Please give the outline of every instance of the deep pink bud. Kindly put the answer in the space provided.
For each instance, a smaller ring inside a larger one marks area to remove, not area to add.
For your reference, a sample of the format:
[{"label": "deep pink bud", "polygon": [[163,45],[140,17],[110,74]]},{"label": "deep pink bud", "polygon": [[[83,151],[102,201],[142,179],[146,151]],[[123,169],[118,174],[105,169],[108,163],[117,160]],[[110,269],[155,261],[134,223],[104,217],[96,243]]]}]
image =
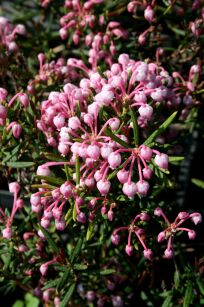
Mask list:
[{"label": "deep pink bud", "polygon": [[112,234],[111,236],[111,240],[114,245],[119,245],[120,241],[120,236],[116,234]]},{"label": "deep pink bud", "polygon": [[22,94],[18,94],[20,95],[18,96],[21,103],[25,108],[27,108],[29,104],[29,100],[27,94],[23,93],[20,93]]},{"label": "deep pink bud", "polygon": [[78,222],[83,224],[86,223],[87,220],[85,214],[82,212],[80,212],[77,216],[76,218]]},{"label": "deep pink bud", "polygon": [[126,245],[125,250],[126,254],[129,256],[131,256],[133,252],[133,247],[130,245]]},{"label": "deep pink bud", "polygon": [[8,94],[7,90],[3,88],[0,88],[0,102],[2,99],[2,101],[6,100],[6,98]]},{"label": "deep pink bud", "polygon": [[153,258],[153,252],[149,249],[145,249],[143,252],[145,258],[149,260],[152,260]]},{"label": "deep pink bud", "polygon": [[70,183],[68,182],[70,181],[66,181],[65,183],[60,186],[60,191],[63,196],[67,198],[71,198],[70,197],[72,194],[72,187]]},{"label": "deep pink bud", "polygon": [[148,180],[151,179],[152,175],[153,175],[153,171],[148,167],[146,167],[142,169],[143,177]]},{"label": "deep pink bud", "polygon": [[160,243],[161,242],[166,238],[166,236],[164,231],[163,231],[159,233],[157,237],[157,241]]},{"label": "deep pink bud", "polygon": [[111,222],[114,218],[114,214],[113,210],[110,209],[107,214],[109,222],[110,220]]},{"label": "deep pink bud", "polygon": [[55,220],[55,226],[57,230],[62,231],[66,228],[66,222],[62,220]]},{"label": "deep pink bud", "polygon": [[149,221],[150,220],[150,216],[145,212],[142,212],[140,215],[140,220],[145,221]]},{"label": "deep pink bud", "polygon": [[12,126],[12,128],[13,136],[17,139],[19,139],[22,131],[22,128],[20,124],[16,123]]}]

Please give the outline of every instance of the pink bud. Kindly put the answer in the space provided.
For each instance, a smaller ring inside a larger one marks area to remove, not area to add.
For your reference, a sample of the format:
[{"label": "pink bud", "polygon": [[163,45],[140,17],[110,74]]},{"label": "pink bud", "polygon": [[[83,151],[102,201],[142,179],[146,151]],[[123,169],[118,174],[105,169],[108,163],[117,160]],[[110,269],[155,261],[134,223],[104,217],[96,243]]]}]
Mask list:
[{"label": "pink bud", "polygon": [[165,258],[169,259],[173,258],[173,251],[170,249],[166,249],[164,253]]},{"label": "pink bud", "polygon": [[6,119],[7,114],[7,110],[6,109],[3,105],[0,105],[0,118],[5,119]]},{"label": "pink bud", "polygon": [[24,201],[21,199],[17,199],[16,203],[17,209],[21,209],[23,206],[24,205]]},{"label": "pink bud", "polygon": [[18,194],[21,188],[19,184],[17,183],[19,182],[13,182],[9,184],[9,190],[11,193],[15,193]]},{"label": "pink bud", "polygon": [[121,163],[122,159],[121,160],[121,155],[118,153],[113,152],[109,155],[108,160],[108,162],[111,168],[114,169],[118,167]]},{"label": "pink bud", "polygon": [[123,189],[122,189],[124,194],[128,196],[129,198],[133,198],[135,195],[137,191],[136,184],[133,182],[127,182],[123,185]]},{"label": "pink bud", "polygon": [[115,245],[119,245],[120,241],[120,236],[116,234],[112,234],[111,238],[111,242]]},{"label": "pink bud", "polygon": [[68,35],[68,33],[67,29],[63,28],[61,28],[59,32],[60,38],[63,40],[67,39]]},{"label": "pink bud", "polygon": [[143,180],[144,181],[138,181],[136,184],[136,189],[138,194],[142,196],[146,196],[149,189],[149,184],[148,182]]},{"label": "pink bud", "polygon": [[65,122],[65,117],[63,115],[59,114],[58,115],[54,117],[53,122],[55,126],[59,129],[60,129],[64,126]]},{"label": "pink bud", "polygon": [[190,240],[194,240],[196,236],[196,232],[192,230],[190,231],[188,231],[188,236]]},{"label": "pink bud", "polygon": [[88,291],[86,294],[86,296],[87,300],[91,302],[94,301],[96,296],[95,297],[95,292],[93,291]]},{"label": "pink bud", "polygon": [[2,232],[3,238],[7,239],[11,239],[12,235],[12,231],[11,228],[8,227],[2,230]]},{"label": "pink bud", "polygon": [[99,191],[102,196],[106,196],[108,193],[110,189],[111,185],[110,181],[105,180],[101,180],[97,182],[97,187]]},{"label": "pink bud", "polygon": [[163,231],[159,233],[157,237],[157,241],[160,243],[161,242],[166,238],[166,236],[164,231]]},{"label": "pink bud", "polygon": [[144,145],[143,144],[140,148],[140,155],[144,160],[149,161],[151,160],[152,156],[152,149]]},{"label": "pink bud", "polygon": [[120,125],[120,120],[117,118],[113,118],[109,121],[109,125],[113,131],[119,130],[118,129]]},{"label": "pink bud", "polygon": [[129,172],[123,169],[119,171],[118,170],[117,177],[120,182],[120,183],[125,184],[127,182],[129,174]]},{"label": "pink bud", "polygon": [[66,198],[70,198],[70,197],[72,194],[72,187],[70,183],[68,182],[70,181],[66,181],[65,183],[60,186],[60,191],[62,195]]},{"label": "pink bud", "polygon": [[51,171],[50,171],[49,167],[48,167],[42,165],[38,166],[37,171],[37,173],[36,171],[37,175],[42,176],[50,176],[51,175]]},{"label": "pink bud", "polygon": [[77,216],[76,218],[78,222],[83,224],[86,223],[87,220],[85,214],[82,212],[80,212]]},{"label": "pink bud", "polygon": [[153,258],[153,252],[149,249],[145,249],[143,252],[145,258],[149,260],[152,260]]},{"label": "pink bud", "polygon": [[24,252],[28,251],[28,247],[26,245],[22,244],[18,246],[18,251],[20,252]]},{"label": "pink bud", "polygon": [[110,209],[107,214],[109,222],[110,220],[111,222],[114,218],[114,212]]},{"label": "pink bud", "polygon": [[190,215],[192,222],[196,225],[202,222],[202,217],[200,213],[194,213]]},{"label": "pink bud", "polygon": [[130,245],[126,245],[125,250],[126,254],[129,256],[131,256],[133,252],[133,247]]},{"label": "pink bud", "polygon": [[100,156],[100,150],[99,146],[95,145],[89,145],[87,149],[87,153],[89,157],[95,159],[93,160],[98,160]]},{"label": "pink bud", "polygon": [[101,155],[104,159],[108,159],[109,155],[113,152],[113,150],[110,145],[106,144],[103,144],[102,148],[101,146]]},{"label": "pink bud", "polygon": [[129,58],[128,54],[121,54],[118,59],[118,62],[124,67],[126,67],[129,62],[130,59]]},{"label": "pink bud", "polygon": [[81,123],[78,117],[74,116],[76,117],[73,117],[69,118],[68,125],[68,127],[72,129],[72,130],[76,130],[80,127]]},{"label": "pink bud", "polygon": [[144,16],[146,20],[150,23],[152,23],[152,22],[154,19],[154,11],[151,7],[151,6],[148,5],[144,12]]},{"label": "pink bud", "polygon": [[142,212],[140,215],[140,220],[143,221],[149,221],[150,220],[150,216],[145,212]]},{"label": "pink bud", "polygon": [[61,220],[55,220],[55,226],[57,230],[62,231],[66,228],[66,225],[65,221]]},{"label": "pink bud", "polygon": [[18,94],[20,95],[18,96],[21,103],[25,108],[27,108],[29,104],[29,100],[27,94],[23,93],[20,93],[22,94]]},{"label": "pink bud", "polygon": [[140,115],[141,116],[149,120],[151,119],[153,113],[153,109],[150,105],[146,104],[147,105],[141,106],[138,110],[138,111]]},{"label": "pink bud", "polygon": [[64,156],[66,156],[69,152],[69,146],[66,144],[62,142],[60,142],[58,146],[58,151]]},{"label": "pink bud", "polygon": [[152,170],[148,167],[144,167],[146,168],[143,168],[142,173],[143,171],[143,177],[148,180],[151,179],[151,178],[153,174]]},{"label": "pink bud", "polygon": [[18,24],[15,28],[16,33],[20,34],[21,35],[26,35],[26,30],[24,25],[20,24]]},{"label": "pink bud", "polygon": [[156,155],[154,160],[155,164],[164,169],[168,169],[168,162],[169,160],[168,155],[162,153],[162,154],[159,155],[159,154]]},{"label": "pink bud", "polygon": [[39,195],[33,194],[32,193],[30,200],[31,205],[36,206],[40,204],[41,202],[41,197]]},{"label": "pink bud", "polygon": [[12,126],[12,128],[13,136],[17,139],[19,139],[22,131],[22,128],[20,124],[16,123]]},{"label": "pink bud", "polygon": [[90,189],[94,188],[95,184],[95,182],[94,178],[86,178],[85,181],[85,185]]},{"label": "pink bud", "polygon": [[161,208],[157,207],[154,211],[154,215],[159,216],[161,216],[163,212],[163,210]]},{"label": "pink bud", "polygon": [[50,224],[50,220],[44,217],[42,218],[40,223],[42,227],[46,229],[49,228]]},{"label": "pink bud", "polygon": [[190,217],[189,213],[185,212],[181,212],[178,214],[178,218],[181,219],[186,219]]}]

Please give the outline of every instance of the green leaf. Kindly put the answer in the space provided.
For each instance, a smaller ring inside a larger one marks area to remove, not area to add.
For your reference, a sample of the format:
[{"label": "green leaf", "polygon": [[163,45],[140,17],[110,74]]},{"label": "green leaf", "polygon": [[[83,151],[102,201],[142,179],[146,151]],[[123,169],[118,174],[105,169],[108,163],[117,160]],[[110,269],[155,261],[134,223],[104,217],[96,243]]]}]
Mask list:
[{"label": "green leaf", "polygon": [[48,231],[39,224],[39,226],[45,237],[50,247],[56,255],[57,254],[59,253],[59,250],[56,244],[52,238]]},{"label": "green leaf", "polygon": [[191,304],[193,297],[193,288],[192,283],[189,283],[187,286],[185,293],[183,305],[183,307],[189,307]]},{"label": "green leaf", "polygon": [[44,176],[36,175],[35,177],[42,180],[45,180],[47,183],[55,185],[55,186],[59,186],[63,184],[64,183],[64,179],[57,177]]},{"label": "green leaf", "polygon": [[196,281],[200,291],[203,296],[204,294],[204,284],[199,277],[198,279],[197,277]]},{"label": "green leaf", "polygon": [[80,156],[76,155],[75,167],[76,175],[76,184],[77,186],[80,182],[80,168],[79,157]]},{"label": "green leaf", "polygon": [[74,264],[74,269],[77,270],[86,270],[88,267],[88,265],[82,264]]},{"label": "green leaf", "polygon": [[61,278],[58,278],[49,282],[43,287],[42,286],[42,290],[44,290],[54,287],[56,287],[59,282],[60,282]]},{"label": "green leaf", "polygon": [[135,147],[138,147],[139,143],[139,131],[138,127],[136,114],[132,108],[130,107],[131,120],[132,120],[133,127],[134,139]]},{"label": "green leaf", "polygon": [[92,222],[90,223],[89,223],[86,235],[86,240],[88,241],[93,237],[94,233],[95,224]]},{"label": "green leaf", "polygon": [[57,284],[57,289],[60,289],[58,290],[62,289],[67,282],[68,279],[70,275],[70,268],[68,268],[63,274],[61,278],[59,280]]},{"label": "green leaf", "polygon": [[167,296],[162,305],[162,307],[171,307],[172,305],[172,296],[173,298],[172,294],[171,294]]},{"label": "green leaf", "polygon": [[61,303],[60,302],[60,307],[67,307],[68,305],[68,303],[70,299],[74,292],[76,286],[75,282],[74,284],[71,284],[69,288],[67,293],[65,295]]},{"label": "green leaf", "polygon": [[169,162],[171,163],[178,162],[184,160],[184,157],[178,156],[169,156]]},{"label": "green leaf", "polygon": [[105,269],[100,271],[100,275],[108,275],[115,274],[116,273],[115,269]]},{"label": "green leaf", "polygon": [[122,146],[126,148],[130,148],[129,144],[122,140],[114,134],[112,132],[110,129],[106,128],[104,132],[105,134],[105,135],[109,136],[112,140],[118,143]]},{"label": "green leaf", "polygon": [[77,244],[72,253],[70,258],[70,262],[73,263],[74,259],[77,257],[80,252],[82,248],[83,243],[83,239],[81,236],[77,242]]},{"label": "green leaf", "polygon": [[24,302],[20,300],[18,300],[11,306],[14,307],[24,307]]},{"label": "green leaf", "polygon": [[193,183],[197,186],[203,189],[204,189],[204,181],[203,181],[199,179],[194,178],[191,180],[192,182]]},{"label": "green leaf", "polygon": [[15,168],[27,168],[35,166],[35,163],[33,162],[29,162],[30,161],[26,162],[10,162],[2,163],[2,165],[4,165],[8,167]]},{"label": "green leaf", "polygon": [[155,139],[157,137],[163,133],[173,121],[175,118],[177,114],[177,112],[175,112],[161,125],[160,126],[160,127],[150,135],[144,143],[144,145],[149,146]]},{"label": "green leaf", "polygon": [[39,299],[38,298],[33,296],[29,293],[26,293],[25,298],[25,307],[38,307],[40,303]]}]

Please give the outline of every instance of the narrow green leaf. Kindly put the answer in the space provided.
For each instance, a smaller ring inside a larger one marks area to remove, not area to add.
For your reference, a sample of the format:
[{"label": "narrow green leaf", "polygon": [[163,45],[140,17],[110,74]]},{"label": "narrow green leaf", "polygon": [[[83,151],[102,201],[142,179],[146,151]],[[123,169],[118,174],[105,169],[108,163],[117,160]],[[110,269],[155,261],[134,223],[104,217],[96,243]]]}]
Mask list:
[{"label": "narrow green leaf", "polygon": [[115,274],[116,273],[115,269],[105,269],[100,271],[100,275],[108,275]]},{"label": "narrow green leaf", "polygon": [[59,282],[57,284],[57,289],[62,289],[67,282],[70,275],[70,268],[69,268],[63,273],[62,278],[60,278]]},{"label": "narrow green leaf", "polygon": [[194,178],[191,180],[192,182],[193,183],[197,186],[203,189],[204,189],[204,181],[203,181],[199,179]]},{"label": "narrow green leaf", "polygon": [[60,282],[61,278],[58,278],[49,282],[43,287],[42,286],[42,290],[44,290],[54,287],[56,287],[59,282]]},{"label": "narrow green leaf", "polygon": [[169,161],[170,163],[177,162],[184,160],[184,157],[178,156],[169,156]]},{"label": "narrow green leaf", "polygon": [[75,167],[76,175],[76,184],[77,186],[80,182],[80,168],[79,157],[80,156],[76,155]]},{"label": "narrow green leaf", "polygon": [[60,302],[60,307],[67,307],[68,305],[68,303],[70,299],[74,292],[76,286],[75,282],[74,284],[71,284],[69,288],[67,293],[65,295],[61,303]]},{"label": "narrow green leaf", "polygon": [[138,147],[139,143],[139,131],[138,127],[136,114],[132,108],[130,107],[131,120],[132,120],[133,127],[134,139],[135,147]]},{"label": "narrow green leaf", "polygon": [[183,307],[189,307],[191,305],[193,297],[193,288],[192,283],[189,283],[187,286],[185,293],[183,305]]},{"label": "narrow green leaf", "polygon": [[88,241],[93,237],[94,233],[95,224],[93,222],[89,223],[89,224],[86,235],[86,240]]},{"label": "narrow green leaf", "polygon": [[172,305],[172,296],[173,298],[172,294],[171,294],[167,296],[163,303],[161,307],[171,307]]},{"label": "narrow green leaf", "polygon": [[35,166],[35,163],[33,162],[29,162],[29,161],[27,162],[9,162],[3,163],[1,164],[12,168],[27,168]]},{"label": "narrow green leaf", "polygon": [[86,270],[88,267],[88,265],[80,264],[74,264],[74,269],[77,270]]},{"label": "narrow green leaf", "polygon": [[74,204],[72,212],[72,217],[75,222],[76,220],[77,213],[76,209],[76,205]]},{"label": "narrow green leaf", "polygon": [[58,186],[62,185],[64,183],[64,179],[58,177],[42,176],[36,175],[35,177],[39,179],[44,180],[48,183],[51,184]]},{"label": "narrow green leaf", "polygon": [[144,143],[144,145],[149,146],[150,146],[150,145],[155,139],[157,137],[163,133],[173,121],[175,118],[177,114],[177,112],[175,112],[161,125],[160,126],[160,127],[150,135]]},{"label": "narrow green leaf", "polygon": [[78,255],[81,250],[83,243],[83,239],[81,236],[77,242],[77,244],[72,253],[70,258],[70,262],[73,263],[74,260]]},{"label": "narrow green leaf", "polygon": [[108,136],[114,141],[118,143],[122,146],[126,148],[130,148],[129,144],[122,140],[114,134],[112,132],[110,129],[106,128],[107,129],[103,132]]},{"label": "narrow green leaf", "polygon": [[203,296],[204,294],[204,282],[200,280],[202,279],[198,278],[197,277],[196,281],[200,291]]},{"label": "narrow green leaf", "polygon": [[56,244],[52,238],[48,231],[39,224],[39,226],[45,237],[50,247],[56,255],[57,254],[59,253],[59,250]]}]

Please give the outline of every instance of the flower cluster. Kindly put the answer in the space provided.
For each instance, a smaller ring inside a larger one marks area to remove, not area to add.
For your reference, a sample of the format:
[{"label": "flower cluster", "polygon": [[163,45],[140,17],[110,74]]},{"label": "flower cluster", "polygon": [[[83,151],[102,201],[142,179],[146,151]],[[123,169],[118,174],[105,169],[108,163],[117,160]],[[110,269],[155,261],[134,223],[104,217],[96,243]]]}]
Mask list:
[{"label": "flower cluster", "polygon": [[16,42],[15,43],[16,37],[17,35],[21,35],[25,36],[26,34],[26,30],[24,25],[20,24],[16,25],[17,26],[12,26],[8,19],[2,16],[0,16],[0,47],[1,45],[3,46],[10,52],[14,52],[18,51],[18,46]]},{"label": "flower cluster", "polygon": [[159,217],[162,216],[168,226],[168,227],[158,234],[157,241],[161,243],[164,239],[168,240],[167,248],[164,253],[165,258],[170,259],[174,256],[172,245],[174,236],[175,236],[177,232],[182,232],[184,231],[188,233],[188,236],[190,240],[191,240],[195,239],[196,235],[195,231],[181,226],[184,222],[190,219],[196,225],[202,222],[202,217],[200,213],[195,212],[190,214],[186,212],[180,212],[172,224],[166,216],[161,208],[156,208],[154,212],[155,215]]}]

